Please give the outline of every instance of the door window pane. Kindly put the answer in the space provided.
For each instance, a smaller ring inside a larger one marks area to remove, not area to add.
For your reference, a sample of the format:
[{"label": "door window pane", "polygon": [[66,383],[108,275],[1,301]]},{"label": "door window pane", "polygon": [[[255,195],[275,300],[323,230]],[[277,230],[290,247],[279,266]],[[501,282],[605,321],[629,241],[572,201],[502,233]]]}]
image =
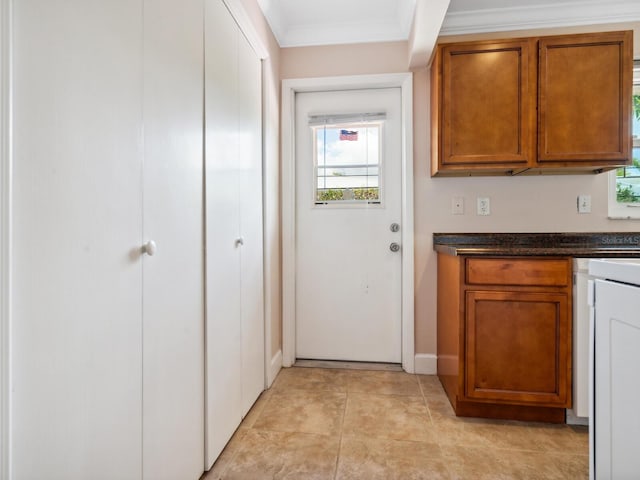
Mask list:
[{"label": "door window pane", "polygon": [[312,126],[314,137],[315,195],[315,204],[344,203],[380,203],[382,196],[380,176],[381,164],[381,134],[382,122],[369,122],[365,123],[349,123],[333,125]]}]

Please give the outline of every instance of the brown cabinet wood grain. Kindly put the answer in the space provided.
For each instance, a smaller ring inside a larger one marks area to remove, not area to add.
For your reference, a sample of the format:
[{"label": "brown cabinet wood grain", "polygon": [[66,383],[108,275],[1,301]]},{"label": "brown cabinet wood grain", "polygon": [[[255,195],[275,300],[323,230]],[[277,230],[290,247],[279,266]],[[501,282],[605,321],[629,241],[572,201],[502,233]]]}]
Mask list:
[{"label": "brown cabinet wood grain", "polygon": [[626,164],[630,156],[631,138],[630,122],[631,114],[632,82],[628,78],[632,73],[632,33],[628,31],[587,35],[541,38],[539,42],[539,98],[538,161],[542,163],[571,164],[598,161],[604,164]]},{"label": "brown cabinet wood grain", "polygon": [[432,175],[483,175],[581,172],[598,172],[630,163],[632,60],[632,31],[601,33],[444,44],[437,47],[431,70]]},{"label": "brown cabinet wood grain", "polygon": [[466,357],[465,390],[466,398],[501,401],[509,401],[519,404],[537,404],[566,406],[568,392],[566,376],[567,354],[569,344],[567,295],[559,293],[540,293],[497,291],[468,291],[466,297],[465,322],[465,353]]},{"label": "brown cabinet wood grain", "polygon": [[458,257],[438,253],[438,374],[457,415],[564,422],[564,409],[571,406],[571,258]]},{"label": "brown cabinet wood grain", "polygon": [[454,169],[479,164],[525,167],[532,155],[530,133],[533,126],[532,117],[535,113],[535,105],[531,104],[531,90],[535,89],[529,78],[529,52],[532,47],[526,39],[494,43],[482,43],[471,45],[452,45],[442,48],[442,122],[443,126],[441,164]]},{"label": "brown cabinet wood grain", "polygon": [[466,267],[466,280],[467,284],[489,285],[552,286],[562,287],[566,286],[567,278],[571,271],[571,265],[562,259],[547,258],[534,260],[525,258],[468,258],[465,263]]}]

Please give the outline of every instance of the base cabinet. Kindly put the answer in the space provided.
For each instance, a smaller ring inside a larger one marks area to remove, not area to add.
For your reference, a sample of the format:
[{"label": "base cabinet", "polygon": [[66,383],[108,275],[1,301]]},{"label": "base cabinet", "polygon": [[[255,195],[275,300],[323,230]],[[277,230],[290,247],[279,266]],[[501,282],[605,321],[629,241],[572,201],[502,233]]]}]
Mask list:
[{"label": "base cabinet", "polygon": [[564,409],[571,405],[571,259],[488,258],[458,257],[438,254],[438,373],[456,413],[462,416],[475,416],[558,422],[564,421]]}]

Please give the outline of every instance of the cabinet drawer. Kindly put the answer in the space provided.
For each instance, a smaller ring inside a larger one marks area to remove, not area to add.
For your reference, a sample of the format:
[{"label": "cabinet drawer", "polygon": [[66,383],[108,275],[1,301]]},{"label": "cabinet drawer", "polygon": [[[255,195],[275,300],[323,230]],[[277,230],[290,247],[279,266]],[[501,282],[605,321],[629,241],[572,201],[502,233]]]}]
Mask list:
[{"label": "cabinet drawer", "polygon": [[571,270],[571,262],[567,259],[522,259],[488,258],[467,258],[466,263],[466,284],[489,285],[540,286],[553,286],[562,287],[569,285]]}]

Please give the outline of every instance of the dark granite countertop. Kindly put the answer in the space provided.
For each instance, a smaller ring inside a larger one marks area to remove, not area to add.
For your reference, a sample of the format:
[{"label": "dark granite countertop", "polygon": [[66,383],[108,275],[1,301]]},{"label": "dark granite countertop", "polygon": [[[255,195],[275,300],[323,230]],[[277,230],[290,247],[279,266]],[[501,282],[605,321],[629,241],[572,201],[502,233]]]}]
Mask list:
[{"label": "dark granite countertop", "polygon": [[583,257],[640,257],[640,232],[599,232],[595,233],[582,232],[578,233],[433,233],[434,251],[451,255],[500,256],[560,256]]}]

